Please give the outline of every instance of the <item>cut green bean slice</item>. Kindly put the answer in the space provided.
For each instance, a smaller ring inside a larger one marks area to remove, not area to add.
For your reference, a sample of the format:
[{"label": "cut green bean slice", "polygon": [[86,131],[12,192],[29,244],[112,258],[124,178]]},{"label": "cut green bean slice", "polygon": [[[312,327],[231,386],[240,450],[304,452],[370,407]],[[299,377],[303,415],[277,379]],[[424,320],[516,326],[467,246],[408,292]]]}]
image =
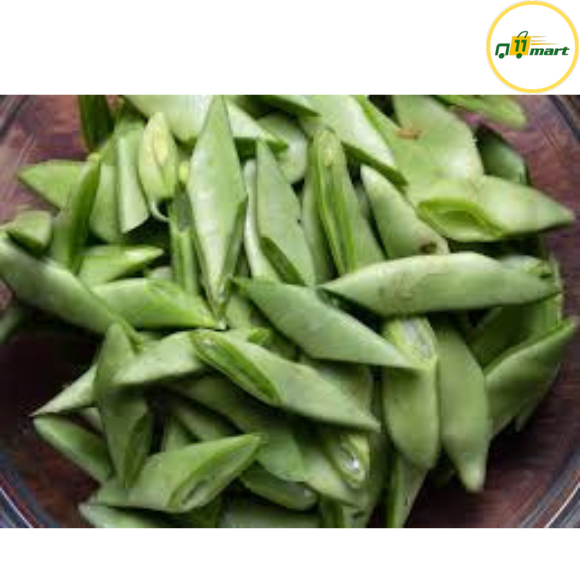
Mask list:
[{"label": "cut green bean slice", "polygon": [[116,154],[115,158],[116,164],[116,188],[118,208],[118,216],[120,229],[123,234],[133,231],[147,221],[149,217],[149,210],[144,192],[138,174],[138,153],[143,134],[143,127],[141,123],[133,123],[124,130],[118,130],[114,141]]},{"label": "cut green bean slice", "polygon": [[47,403],[34,412],[35,416],[42,415],[68,413],[91,407],[95,402],[93,387],[96,374],[96,366],[94,363],[90,368],[77,379],[63,388],[63,390]]},{"label": "cut green bean slice", "polygon": [[[122,324],[127,331],[135,336],[135,332],[122,317],[113,310],[67,269],[47,260],[37,260],[21,250],[0,235],[0,276],[22,302],[59,317],[68,322],[99,334],[104,334],[112,323]],[[40,287],[43,291],[39,292]]]},{"label": "cut green bean slice", "polygon": [[500,123],[515,129],[523,129],[527,124],[527,119],[525,111],[518,101],[511,96],[499,95],[438,95],[438,98],[450,104],[464,109],[470,111],[475,112],[492,121]]},{"label": "cut green bean slice", "polygon": [[191,335],[197,352],[201,358],[224,374],[254,397],[269,405],[325,422],[358,428],[365,430],[378,430],[378,422],[370,413],[359,405],[357,401],[307,366],[292,362],[270,352],[260,346],[218,333],[209,331],[198,331]]},{"label": "cut green bean slice", "polygon": [[[307,510],[314,506],[317,500],[316,494],[303,484],[298,482],[286,481],[274,475],[261,466],[254,464],[240,476],[240,480],[247,489],[260,496],[286,508],[298,510]],[[171,412],[187,427],[188,431],[198,439],[204,441],[217,439],[234,435],[235,431],[231,424],[210,411],[175,400],[170,405]]]},{"label": "cut green bean slice", "polygon": [[123,486],[131,485],[144,464],[151,446],[153,426],[153,417],[144,399],[140,393],[119,392],[113,384],[112,379],[117,371],[134,357],[135,353],[129,338],[120,327],[115,325],[109,329],[98,359],[96,374],[93,387],[96,401],[103,424],[107,444],[117,477]]},{"label": "cut green bean slice", "polygon": [[291,510],[304,511],[311,509],[316,503],[318,499],[317,494],[304,484],[296,482],[286,481],[275,476],[259,465],[254,464],[240,476],[240,480],[249,491],[276,504]]},{"label": "cut green bean slice", "polygon": [[[274,330],[260,313],[246,297],[242,295],[242,291],[238,288],[234,288],[225,313],[227,323],[230,328],[239,330],[260,329],[269,334],[268,341],[273,351],[288,359],[293,360],[296,356],[296,349],[295,345],[288,341]],[[267,341],[254,341],[265,345]]]},{"label": "cut green bean slice", "polygon": [[[533,305],[525,318],[531,322],[526,327],[530,336],[538,336],[544,331],[552,329],[557,325],[562,322],[563,316],[564,298],[563,294],[558,294],[553,297]],[[544,389],[539,389],[535,397],[524,405],[518,414],[515,420],[515,427],[519,432],[525,425],[549,391],[551,385],[547,384]],[[552,257],[551,261],[553,273],[557,281],[561,284],[561,280],[558,265]]]},{"label": "cut green bean slice", "polygon": [[163,254],[163,250],[152,246],[124,246],[106,245],[89,248],[84,254],[78,276],[85,283],[89,286],[94,286],[107,283],[140,272]]},{"label": "cut green bean slice", "polygon": [[152,216],[162,221],[167,219],[160,209],[162,205],[173,199],[177,189],[178,182],[179,154],[166,120],[164,114],[160,112],[153,115],[144,130],[138,153],[138,171],[141,184],[146,196]]},{"label": "cut green bean slice", "polygon": [[316,514],[311,514],[296,512],[246,498],[235,498],[228,503],[224,509],[219,528],[292,528],[316,528],[321,527]]},{"label": "cut green bean slice", "polygon": [[387,455],[388,447],[388,441],[384,434],[372,434],[370,437],[370,458],[371,456],[369,475],[366,482],[361,491],[362,498],[357,509],[346,509],[352,523],[352,527],[363,528],[367,527],[372,516],[381,500],[381,496],[385,487],[388,473]]},{"label": "cut green bean slice", "polygon": [[358,99],[361,106],[370,121],[391,149],[397,166],[407,182],[412,185],[428,184],[435,179],[443,177],[446,168],[441,169],[425,147],[418,142],[416,132],[406,131],[380,110],[365,97],[359,95]]},{"label": "cut green bean slice", "polygon": [[337,134],[347,150],[348,155],[360,163],[371,165],[391,179],[394,183],[405,183],[404,178],[395,167],[392,152],[374,126],[368,119],[356,97],[347,95],[310,95],[309,100],[318,113],[318,117],[305,117],[300,120],[302,125],[310,136],[323,125],[329,127]]},{"label": "cut green bean slice", "polygon": [[283,280],[289,283],[309,285],[314,284],[314,269],[311,254],[304,233],[300,224],[300,205],[296,195],[280,169],[273,154],[263,142],[259,142],[257,146],[256,187],[256,216],[258,232],[262,249]]},{"label": "cut green bean slice", "polygon": [[388,528],[403,528],[424,482],[427,472],[423,469],[418,468],[406,460],[401,454],[395,452],[391,462],[389,481],[387,488],[386,503],[386,524]]},{"label": "cut green bean slice", "polygon": [[99,238],[109,244],[119,244],[123,242],[123,235],[120,228],[119,211],[119,205],[117,199],[117,185],[116,168],[111,164],[103,162],[101,164],[99,184],[94,202],[90,220],[90,227],[93,233]]},{"label": "cut green bean slice", "polygon": [[523,157],[498,133],[487,127],[481,127],[476,134],[477,144],[482,160],[486,174],[493,175],[516,183],[529,184],[529,174],[527,165]]},{"label": "cut green bean slice", "polygon": [[34,426],[38,434],[55,449],[97,481],[103,482],[112,474],[112,467],[105,442],[97,435],[64,418],[51,416],[52,417],[39,417],[34,420]]},{"label": "cut green bean slice", "polygon": [[323,498],[327,498],[351,506],[357,506],[363,498],[360,493],[347,484],[344,478],[324,451],[321,442],[316,433],[309,425],[302,425],[299,432],[300,446],[304,463],[305,473],[305,480],[309,487],[319,494]]},{"label": "cut green bean slice", "polygon": [[301,221],[305,237],[308,243],[313,261],[316,282],[320,284],[332,279],[334,274],[334,265],[330,250],[319,214],[312,176],[313,170],[309,168],[302,194],[302,208]]},{"label": "cut green bean slice", "polygon": [[226,310],[225,315],[228,326],[234,329],[238,329],[260,327],[268,327],[268,324],[264,318],[247,298],[243,295],[240,289],[234,288],[230,297]]},{"label": "cut green bean slice", "polygon": [[234,273],[241,246],[247,198],[244,182],[236,150],[234,145],[224,99],[215,97],[208,113],[204,128],[196,145],[192,158],[188,190],[192,211],[194,236],[205,290],[212,307],[217,316],[221,316],[228,300],[230,285],[230,278]]},{"label": "cut green bean slice", "polygon": [[[163,112],[173,133],[180,141],[190,145],[197,141],[201,135],[211,108],[212,97],[208,95],[127,95],[128,100],[146,116],[150,117],[159,112]],[[283,149],[286,144],[260,126],[259,122],[255,120],[236,104],[230,100],[227,103],[227,111],[232,130],[232,134],[241,150],[248,153],[252,151],[256,140],[262,139],[277,150]]]},{"label": "cut green bean slice", "polygon": [[363,216],[359,202],[351,181],[342,147],[336,135],[326,129],[315,134],[312,149],[312,178],[319,215],[323,225],[336,268],[341,275],[385,259],[368,223]]},{"label": "cut green bean slice", "polygon": [[[182,514],[175,514],[171,518],[179,527],[194,528],[217,528],[222,509],[222,496],[217,496],[213,501],[204,506]],[[163,436],[161,446],[161,452],[170,451],[183,448],[193,443],[190,432],[174,417],[170,416],[165,421]]]},{"label": "cut green bean slice", "polygon": [[88,502],[80,504],[79,511],[82,517],[89,523],[97,528],[131,529],[148,528],[172,528],[172,523],[149,512],[142,511],[131,509],[113,508]]},{"label": "cut green bean slice", "polygon": [[215,328],[219,327],[202,297],[187,294],[177,285],[168,281],[143,278],[136,278],[116,281],[93,287],[94,292],[113,310],[117,312],[131,324],[138,328],[147,329],[182,328],[193,328],[200,327]]},{"label": "cut green bean slice", "polygon": [[380,500],[386,483],[387,471],[387,441],[385,436],[381,434],[373,434],[370,438],[370,470],[367,478],[362,488],[358,490],[359,498],[359,503],[356,507],[334,501],[324,500],[320,501],[320,512],[325,527],[338,528],[366,528]]},{"label": "cut green bean slice", "polygon": [[30,210],[18,214],[15,219],[6,226],[6,231],[11,238],[22,247],[34,254],[41,254],[49,247],[52,237],[52,218],[49,212],[37,210]]},{"label": "cut green bean slice", "polygon": [[354,302],[378,314],[386,317],[442,311],[481,309],[494,306],[534,302],[557,293],[557,287],[552,281],[539,279],[534,275],[512,268],[486,256],[469,252],[462,252],[449,255],[417,256],[372,265],[321,286],[333,294]]},{"label": "cut green bean slice", "polygon": [[82,249],[86,242],[89,231],[89,222],[99,182],[100,168],[100,161],[89,160],[83,168],[79,177],[72,189],[65,205],[54,221],[53,232],[50,254],[53,259],[72,271],[77,271],[82,259]]},{"label": "cut green bean slice", "polygon": [[573,318],[563,322],[548,332],[533,338],[508,350],[485,369],[486,386],[490,407],[494,434],[498,433],[514,419],[525,404],[542,397],[557,375],[564,351],[574,336],[579,322]]},{"label": "cut green bean slice", "polygon": [[430,186],[411,188],[408,194],[420,217],[426,221],[441,234],[450,239],[461,242],[490,242],[539,232],[574,223],[574,215],[570,210],[535,189],[492,176],[486,176],[473,180],[441,180],[433,182]]},{"label": "cut green bean slice", "polygon": [[277,161],[282,172],[287,180],[293,184],[300,182],[305,177],[308,160],[308,139],[301,129],[286,115],[279,113],[273,113],[259,119],[260,124],[269,131],[287,143],[287,148],[280,152],[276,155]]},{"label": "cut green bean slice", "polygon": [[18,172],[18,178],[20,182],[31,189],[44,200],[57,208],[62,209],[66,204],[68,198],[73,186],[78,180],[81,174],[84,164],[83,162],[64,160],[51,160],[36,164],[24,166]]},{"label": "cut green bean slice", "polygon": [[[535,336],[541,335],[550,330],[562,321],[563,297],[561,292],[549,298],[529,304],[518,306],[496,308],[488,312],[468,335],[468,341],[471,349],[482,366],[486,366],[512,346],[523,342]],[[542,278],[549,276],[562,291],[561,283],[557,266],[552,259],[550,263],[539,260],[530,260],[527,265],[522,261],[521,268]]]},{"label": "cut green bean slice", "polygon": [[109,137],[113,130],[114,122],[107,99],[106,95],[78,95],[78,105],[81,124],[81,129],[84,141],[86,146],[89,151],[94,151]]},{"label": "cut green bean slice", "polygon": [[184,513],[209,504],[252,463],[262,443],[261,435],[249,434],[200,443],[196,443],[180,449],[154,454],[147,459],[135,482],[128,491],[111,482],[102,487],[93,498],[94,502],[114,507],[132,507],[150,509],[168,513]]},{"label": "cut green bean slice", "polygon": [[248,161],[244,167],[244,178],[246,187],[248,194],[248,201],[246,217],[244,227],[244,248],[250,270],[253,277],[257,277],[275,280],[279,280],[279,276],[276,270],[267,257],[261,246],[257,220],[257,202],[256,179],[256,163],[253,161]]},{"label": "cut green bean slice", "polygon": [[[371,467],[371,442],[369,434],[361,431],[322,425],[316,428],[324,451],[348,485],[354,489],[361,489],[367,484]],[[353,365],[330,363],[322,363],[318,361],[307,360],[303,361],[320,373],[328,380],[336,384],[358,401],[361,406],[371,412],[371,407],[374,391],[374,378],[369,368],[361,365]]]},{"label": "cut green bean slice", "polygon": [[[168,383],[180,379],[199,376],[208,373],[210,369],[196,354],[192,346],[190,332],[178,332],[147,345],[136,357],[117,372],[114,377],[113,382],[118,389],[133,388],[144,388],[161,383]],[[261,344],[267,344],[270,339],[270,332],[262,327],[229,331],[242,339]]]},{"label": "cut green bean slice", "polygon": [[293,427],[288,418],[278,411],[262,404],[243,392],[225,378],[209,376],[201,379],[179,383],[171,386],[178,393],[224,416],[243,432],[261,432],[267,439],[257,456],[257,462],[274,475],[287,481],[302,482],[305,478],[301,452],[297,442]]},{"label": "cut green bean slice", "polygon": [[446,254],[450,252],[447,241],[417,215],[414,208],[392,184],[376,171],[369,167],[363,166],[361,173],[365,189],[368,195],[376,225],[384,248],[389,258],[393,259],[422,254]]},{"label": "cut green bean slice", "polygon": [[185,427],[189,434],[199,441],[211,441],[234,436],[237,432],[233,425],[223,418],[213,412],[176,397],[170,400],[168,407],[171,414],[178,419],[181,424]]},{"label": "cut green bean slice", "polygon": [[175,514],[171,516],[171,520],[176,523],[179,527],[190,528],[218,528],[223,508],[223,496],[219,495],[212,501],[204,506],[192,510],[182,514]]},{"label": "cut green bean slice", "polygon": [[387,427],[393,443],[406,458],[417,466],[427,470],[435,466],[440,448],[440,431],[437,365],[438,360],[436,338],[427,320],[422,318],[398,318],[386,323],[384,327],[384,335],[413,361],[416,368],[411,370],[392,369],[382,374],[383,411]]},{"label": "cut green bean slice", "polygon": [[439,363],[439,395],[441,419],[441,436],[443,448],[453,462],[466,489],[473,492],[482,490],[484,483],[488,450],[491,437],[491,419],[483,372],[458,332],[445,320],[439,318],[434,325],[438,345]]},{"label": "cut green bean slice", "polygon": [[171,250],[171,262],[174,282],[191,294],[199,294],[199,267],[195,253],[188,199],[186,195],[178,192],[174,203],[169,210],[169,226]]},{"label": "cut green bean slice", "polygon": [[483,166],[475,144],[474,136],[466,123],[434,98],[427,96],[411,96],[393,95],[393,103],[396,116],[402,128],[407,131],[414,132],[416,142],[426,150],[433,163],[444,177],[462,179],[476,179],[483,176]]},{"label": "cut green bean slice", "polygon": [[301,287],[260,280],[238,280],[237,282],[273,325],[311,357],[322,359],[365,364],[408,368],[413,366],[411,362],[391,344],[353,317],[324,301],[315,290]]}]

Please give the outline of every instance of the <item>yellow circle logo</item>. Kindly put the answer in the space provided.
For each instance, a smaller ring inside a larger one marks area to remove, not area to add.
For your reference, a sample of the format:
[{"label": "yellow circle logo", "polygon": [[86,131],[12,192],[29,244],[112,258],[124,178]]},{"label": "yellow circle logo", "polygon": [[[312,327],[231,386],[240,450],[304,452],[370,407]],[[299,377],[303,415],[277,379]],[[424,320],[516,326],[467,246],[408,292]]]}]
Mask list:
[{"label": "yellow circle logo", "polygon": [[490,29],[487,40],[487,56],[492,69],[498,78],[505,84],[515,90],[527,93],[540,93],[550,90],[559,85],[572,73],[578,59],[579,43],[576,29],[567,15],[554,5],[541,1],[525,1],[510,6],[497,17]]}]

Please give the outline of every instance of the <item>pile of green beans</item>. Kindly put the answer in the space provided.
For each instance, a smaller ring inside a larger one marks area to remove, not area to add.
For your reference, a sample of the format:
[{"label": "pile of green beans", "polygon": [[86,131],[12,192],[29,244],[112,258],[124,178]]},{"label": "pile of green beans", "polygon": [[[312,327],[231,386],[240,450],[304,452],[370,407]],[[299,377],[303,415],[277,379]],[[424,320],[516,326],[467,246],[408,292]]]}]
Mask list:
[{"label": "pile of green beans", "polygon": [[[0,229],[0,275],[15,297],[0,321],[0,340],[6,342],[40,311],[102,339],[91,367],[32,415],[37,433],[98,483],[93,495],[79,507],[83,518],[97,527],[403,527],[424,483],[457,478],[469,493],[484,490],[488,451],[496,435],[507,428],[522,429],[549,390],[578,323],[563,314],[563,286],[556,261],[542,238],[544,232],[573,223],[573,213],[532,186],[526,162],[491,125],[522,129],[527,119],[519,103],[506,97],[230,95],[226,96],[80,96],[80,123],[88,154],[84,161],[51,160],[19,169],[19,179],[57,210],[26,210]],[[477,114],[475,123],[466,123],[464,110]]]}]

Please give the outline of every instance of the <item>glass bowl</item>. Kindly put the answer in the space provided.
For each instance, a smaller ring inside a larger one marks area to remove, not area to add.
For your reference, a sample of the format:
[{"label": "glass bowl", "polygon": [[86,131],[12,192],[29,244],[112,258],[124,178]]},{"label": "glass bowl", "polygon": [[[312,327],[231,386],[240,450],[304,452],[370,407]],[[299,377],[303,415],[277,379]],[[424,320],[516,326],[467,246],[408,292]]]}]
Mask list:
[{"label": "glass bowl", "polygon": [[[506,433],[493,443],[485,491],[477,495],[468,495],[456,483],[439,490],[430,486],[422,492],[408,525],[418,527],[576,527],[580,525],[580,356],[580,336],[577,336],[551,392],[523,433]],[[93,345],[87,336],[47,328],[17,337],[8,345],[0,347],[0,526],[29,527],[61,526],[80,527],[84,525],[77,512],[77,504],[89,495],[93,487],[92,482],[38,439],[32,428],[28,415],[52,396],[61,384],[78,376],[93,352]],[[11,97],[0,100],[0,223],[12,218],[20,206],[42,204],[16,182],[15,173],[21,165],[51,158],[79,158],[83,155],[74,98],[69,96]],[[531,120],[528,130],[520,133],[503,132],[528,159],[534,183],[580,214],[580,104],[576,98],[529,96],[520,98]],[[567,293],[567,311],[580,313],[580,225],[578,221],[575,226],[550,236],[550,243],[562,264]],[[7,304],[10,295],[4,289],[0,293],[0,309]]]}]

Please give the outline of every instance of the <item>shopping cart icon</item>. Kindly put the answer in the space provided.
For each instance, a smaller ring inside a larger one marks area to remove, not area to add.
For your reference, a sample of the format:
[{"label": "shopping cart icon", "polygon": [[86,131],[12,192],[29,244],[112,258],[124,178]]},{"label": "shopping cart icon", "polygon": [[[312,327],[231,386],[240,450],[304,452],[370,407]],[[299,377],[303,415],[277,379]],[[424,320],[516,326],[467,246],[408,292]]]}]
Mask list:
[{"label": "shopping cart icon", "polygon": [[[517,36],[513,36],[510,48],[509,54],[514,55],[519,59],[524,55],[528,55],[530,50],[531,38],[528,34],[528,31],[521,31]],[[504,58],[501,55],[500,58]]]},{"label": "shopping cart icon", "polygon": [[510,44],[508,43],[501,43],[496,46],[495,55],[502,59],[509,53],[510,48]]},{"label": "shopping cart icon", "polygon": [[[528,31],[522,31],[517,36],[513,36],[511,44],[509,43],[501,43],[496,46],[495,55],[502,59],[508,55],[515,55],[519,60],[522,56],[530,54],[530,46],[532,43],[532,37],[530,37]],[[538,42],[533,44],[539,44]]]}]

